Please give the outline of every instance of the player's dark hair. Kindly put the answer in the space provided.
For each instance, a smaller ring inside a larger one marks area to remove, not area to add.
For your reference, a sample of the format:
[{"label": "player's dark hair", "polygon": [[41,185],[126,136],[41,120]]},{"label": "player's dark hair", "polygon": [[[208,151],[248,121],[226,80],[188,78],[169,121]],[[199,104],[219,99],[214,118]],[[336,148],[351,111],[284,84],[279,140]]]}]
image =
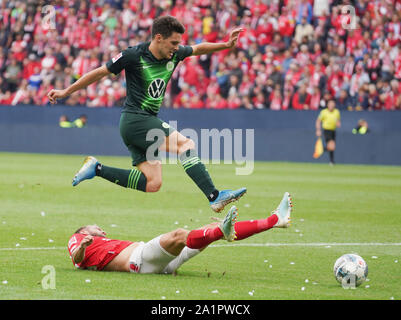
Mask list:
[{"label": "player's dark hair", "polygon": [[74,234],[82,233],[80,232],[86,228],[86,227],[87,226],[83,226],[81,227],[74,232]]},{"label": "player's dark hair", "polygon": [[182,34],[185,32],[185,27],[174,17],[167,15],[168,16],[163,16],[156,18],[153,22],[151,35],[152,33],[152,40],[157,34],[161,34],[164,39],[168,38],[175,32]]}]

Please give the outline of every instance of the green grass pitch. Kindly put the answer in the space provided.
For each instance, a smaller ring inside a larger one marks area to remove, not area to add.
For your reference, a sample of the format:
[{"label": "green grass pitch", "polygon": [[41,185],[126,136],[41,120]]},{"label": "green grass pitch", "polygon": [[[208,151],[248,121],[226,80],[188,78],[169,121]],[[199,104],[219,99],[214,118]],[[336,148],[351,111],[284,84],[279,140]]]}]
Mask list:
[{"label": "green grass pitch", "polygon": [[[401,167],[338,165],[331,167],[327,164],[262,162],[256,162],[253,174],[246,176],[235,176],[235,165],[207,165],[217,188],[238,188],[246,185],[248,192],[238,203],[239,220],[258,219],[265,217],[276,207],[285,191],[289,191],[294,198],[293,225],[287,229],[273,229],[232,245],[220,240],[180,268],[177,275],[137,275],[126,273],[99,272],[74,269],[66,248],[70,235],[80,226],[95,223],[102,227],[110,238],[146,241],[179,227],[193,229],[209,223],[210,217],[218,215],[211,211],[205,198],[179,165],[164,165],[163,170],[163,186],[159,193],[147,194],[122,188],[99,178],[84,182],[75,188],[71,186],[72,177],[82,163],[84,156],[0,153],[0,299],[192,299],[221,299],[226,300],[249,299],[401,299],[401,242],[399,230],[401,221]],[[369,266],[369,280],[354,290],[345,290],[335,281],[332,270],[335,260],[343,254],[352,252],[361,255]],[[130,168],[130,158],[98,156],[99,161],[111,166]],[[55,289],[43,287],[45,266],[51,266],[55,272]]]}]

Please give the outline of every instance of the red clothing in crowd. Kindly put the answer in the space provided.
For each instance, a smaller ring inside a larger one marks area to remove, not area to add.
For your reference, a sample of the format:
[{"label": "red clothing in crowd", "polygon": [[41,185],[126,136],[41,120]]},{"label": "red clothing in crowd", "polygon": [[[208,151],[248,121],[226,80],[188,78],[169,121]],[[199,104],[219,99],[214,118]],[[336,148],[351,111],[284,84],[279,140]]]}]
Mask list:
[{"label": "red clothing in crowd", "polygon": [[306,94],[302,96],[298,91],[293,95],[292,104],[293,109],[300,110],[310,109],[309,108],[311,96],[307,93]]},{"label": "red clothing in crowd", "polygon": [[278,30],[281,36],[284,37],[289,37],[293,35],[295,28],[295,20],[290,17],[291,16],[287,16],[281,15],[283,16],[279,16],[278,21]]}]

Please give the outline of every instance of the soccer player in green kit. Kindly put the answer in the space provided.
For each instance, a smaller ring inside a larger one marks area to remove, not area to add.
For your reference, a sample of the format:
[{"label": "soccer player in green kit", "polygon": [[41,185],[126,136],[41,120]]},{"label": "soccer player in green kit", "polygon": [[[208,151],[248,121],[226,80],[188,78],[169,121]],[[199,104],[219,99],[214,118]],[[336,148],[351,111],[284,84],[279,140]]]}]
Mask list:
[{"label": "soccer player in green kit", "polygon": [[244,29],[238,28],[232,30],[228,41],[220,43],[210,43],[206,42],[191,46],[180,45],[185,28],[177,19],[171,16],[163,16],[154,20],[152,27],[152,38],[150,42],[146,42],[124,50],[104,65],[85,74],[81,78],[64,90],[51,90],[48,94],[49,101],[54,104],[57,99],[62,99],[112,73],[116,75],[125,69],[127,92],[127,96],[120,119],[120,133],[131,155],[134,168],[130,170],[110,167],[98,162],[96,158],[90,156],[85,159],[84,164],[74,177],[72,184],[76,186],[82,181],[98,176],[121,186],[147,192],[156,192],[160,189],[162,181],[162,165],[156,149],[150,160],[146,150],[156,142],[146,140],[149,130],[157,129],[164,133],[163,141],[155,141],[161,146],[157,149],[178,154],[181,163],[185,171],[207,197],[211,207],[215,212],[219,212],[229,203],[237,200],[246,193],[246,188],[241,188],[237,190],[217,190],[210,176],[204,165],[198,157],[193,140],[186,137],[157,117],[161,105],[164,97],[166,86],[179,62],[191,55],[201,55],[232,48],[236,45],[239,34]]}]

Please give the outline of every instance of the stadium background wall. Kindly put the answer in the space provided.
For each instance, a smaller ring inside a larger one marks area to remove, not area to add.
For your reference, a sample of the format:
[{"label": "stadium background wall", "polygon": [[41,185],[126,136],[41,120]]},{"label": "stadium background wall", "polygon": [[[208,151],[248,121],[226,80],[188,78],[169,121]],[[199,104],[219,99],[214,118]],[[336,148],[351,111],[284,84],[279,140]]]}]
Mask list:
[{"label": "stadium background wall", "polygon": [[[8,107],[0,107],[0,151],[17,152],[98,155],[129,155],[119,135],[118,124],[121,110],[117,108],[95,108],[56,106],[48,107],[28,106]],[[227,110],[210,110],[162,109],[159,115],[165,122],[176,121],[178,130],[189,128],[196,130],[200,138],[202,129],[242,129],[243,154],[245,157],[245,129],[254,129],[254,157],[256,161],[324,162],[328,162],[327,155],[323,155],[319,160],[312,159],[315,141],[315,120],[319,112],[315,111]],[[401,165],[401,112],[344,112],[342,114],[342,127],[337,130],[337,142],[336,163]],[[59,128],[59,117],[64,114],[72,120],[85,113],[89,119],[85,128]],[[361,117],[369,122],[370,133],[363,135],[355,135],[351,132]]]}]

